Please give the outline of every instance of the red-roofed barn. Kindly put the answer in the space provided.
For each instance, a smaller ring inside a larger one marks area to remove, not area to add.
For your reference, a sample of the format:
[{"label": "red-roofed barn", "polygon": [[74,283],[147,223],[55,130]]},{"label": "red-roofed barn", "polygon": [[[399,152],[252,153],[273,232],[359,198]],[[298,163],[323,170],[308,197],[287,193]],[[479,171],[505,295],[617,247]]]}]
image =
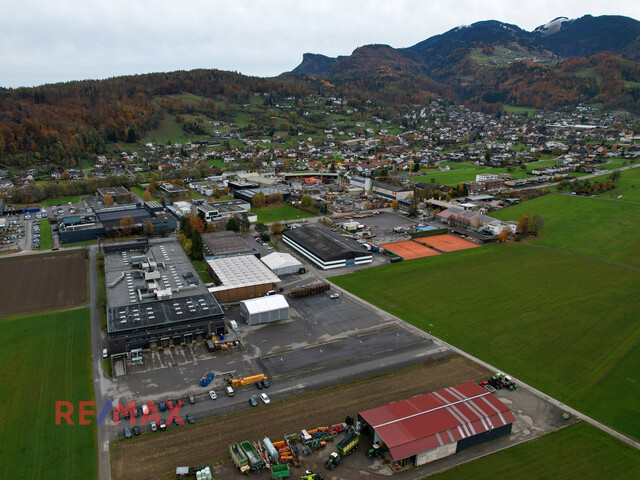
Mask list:
[{"label": "red-roofed barn", "polygon": [[393,467],[398,470],[412,466],[418,466],[509,434],[515,419],[509,408],[493,394],[474,382],[468,382],[359,413],[359,418],[363,425],[368,426],[374,436],[374,442],[382,441],[388,448],[393,461]]}]

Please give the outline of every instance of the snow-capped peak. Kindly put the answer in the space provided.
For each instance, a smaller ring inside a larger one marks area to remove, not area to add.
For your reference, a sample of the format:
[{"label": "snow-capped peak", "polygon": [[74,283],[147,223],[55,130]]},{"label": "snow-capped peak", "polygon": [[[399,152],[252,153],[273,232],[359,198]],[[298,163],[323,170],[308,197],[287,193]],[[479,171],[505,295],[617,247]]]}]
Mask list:
[{"label": "snow-capped peak", "polygon": [[538,27],[533,31],[541,33],[545,35],[557,33],[561,28],[563,23],[570,20],[566,17],[557,17],[551,21],[541,26]]}]

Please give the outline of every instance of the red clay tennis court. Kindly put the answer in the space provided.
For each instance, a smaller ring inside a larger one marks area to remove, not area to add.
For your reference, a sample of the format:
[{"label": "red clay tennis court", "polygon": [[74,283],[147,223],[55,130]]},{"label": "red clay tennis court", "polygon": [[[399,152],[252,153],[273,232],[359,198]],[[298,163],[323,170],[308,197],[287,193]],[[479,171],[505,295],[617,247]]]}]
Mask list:
[{"label": "red clay tennis court", "polygon": [[448,234],[440,235],[426,237],[416,238],[415,241],[432,247],[443,252],[450,252],[478,247],[481,246],[477,244],[454,235]]},{"label": "red clay tennis court", "polygon": [[419,258],[431,256],[439,254],[439,252],[411,240],[409,241],[396,242],[381,245],[384,249],[392,252],[400,256],[405,260],[409,260]]}]

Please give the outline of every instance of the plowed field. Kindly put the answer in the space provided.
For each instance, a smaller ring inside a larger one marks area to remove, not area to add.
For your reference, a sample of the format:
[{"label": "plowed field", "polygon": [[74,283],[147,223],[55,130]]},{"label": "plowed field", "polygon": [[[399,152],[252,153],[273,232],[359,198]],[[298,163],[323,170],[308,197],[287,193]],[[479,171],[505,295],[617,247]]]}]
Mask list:
[{"label": "plowed field", "polygon": [[65,252],[39,255],[19,256],[0,259],[0,317],[28,314],[49,310],[56,310],[73,307],[87,301],[87,268],[84,249]]},{"label": "plowed field", "polygon": [[[340,422],[348,415],[355,416],[358,412],[471,380],[480,382],[488,373],[484,368],[461,357],[454,356],[431,364],[425,364],[382,377],[330,388],[291,399],[194,424],[111,444],[112,478],[118,480],[137,478],[165,478],[170,476],[176,466],[205,464],[228,455],[228,444],[235,441],[256,440],[268,436],[274,441],[282,439],[285,434]],[[233,467],[231,461],[227,460],[215,470],[222,469],[226,472],[224,478],[243,478]]]}]

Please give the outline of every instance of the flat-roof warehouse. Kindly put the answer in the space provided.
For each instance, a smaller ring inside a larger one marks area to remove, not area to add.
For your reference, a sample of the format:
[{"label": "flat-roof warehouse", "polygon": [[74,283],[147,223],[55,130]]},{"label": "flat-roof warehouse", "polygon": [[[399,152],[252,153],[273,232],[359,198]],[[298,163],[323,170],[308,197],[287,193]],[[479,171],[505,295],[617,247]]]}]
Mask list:
[{"label": "flat-roof warehouse", "polygon": [[224,314],[219,304],[204,285],[181,247],[174,238],[150,241],[141,241],[104,245],[105,280],[107,292],[107,325],[110,354],[125,354],[136,348],[149,349],[167,347],[179,344],[189,343],[215,335],[221,335],[225,332]]},{"label": "flat-roof warehouse", "polygon": [[275,289],[280,280],[269,268],[253,255],[239,255],[227,257],[215,258],[207,260],[208,271],[216,286],[208,289],[219,302],[233,302],[263,296],[268,292]]},{"label": "flat-roof warehouse", "polygon": [[282,238],[285,243],[293,248],[310,260],[323,269],[337,268],[350,265],[355,265],[372,262],[372,257],[371,253],[353,248],[341,238],[319,227],[304,226],[284,232]]},{"label": "flat-roof warehouse", "polygon": [[358,417],[373,433],[375,442],[382,441],[389,449],[395,471],[424,464],[456,453],[463,450],[510,434],[515,419],[509,408],[494,395],[474,382],[465,383],[376,408],[361,412]]}]

